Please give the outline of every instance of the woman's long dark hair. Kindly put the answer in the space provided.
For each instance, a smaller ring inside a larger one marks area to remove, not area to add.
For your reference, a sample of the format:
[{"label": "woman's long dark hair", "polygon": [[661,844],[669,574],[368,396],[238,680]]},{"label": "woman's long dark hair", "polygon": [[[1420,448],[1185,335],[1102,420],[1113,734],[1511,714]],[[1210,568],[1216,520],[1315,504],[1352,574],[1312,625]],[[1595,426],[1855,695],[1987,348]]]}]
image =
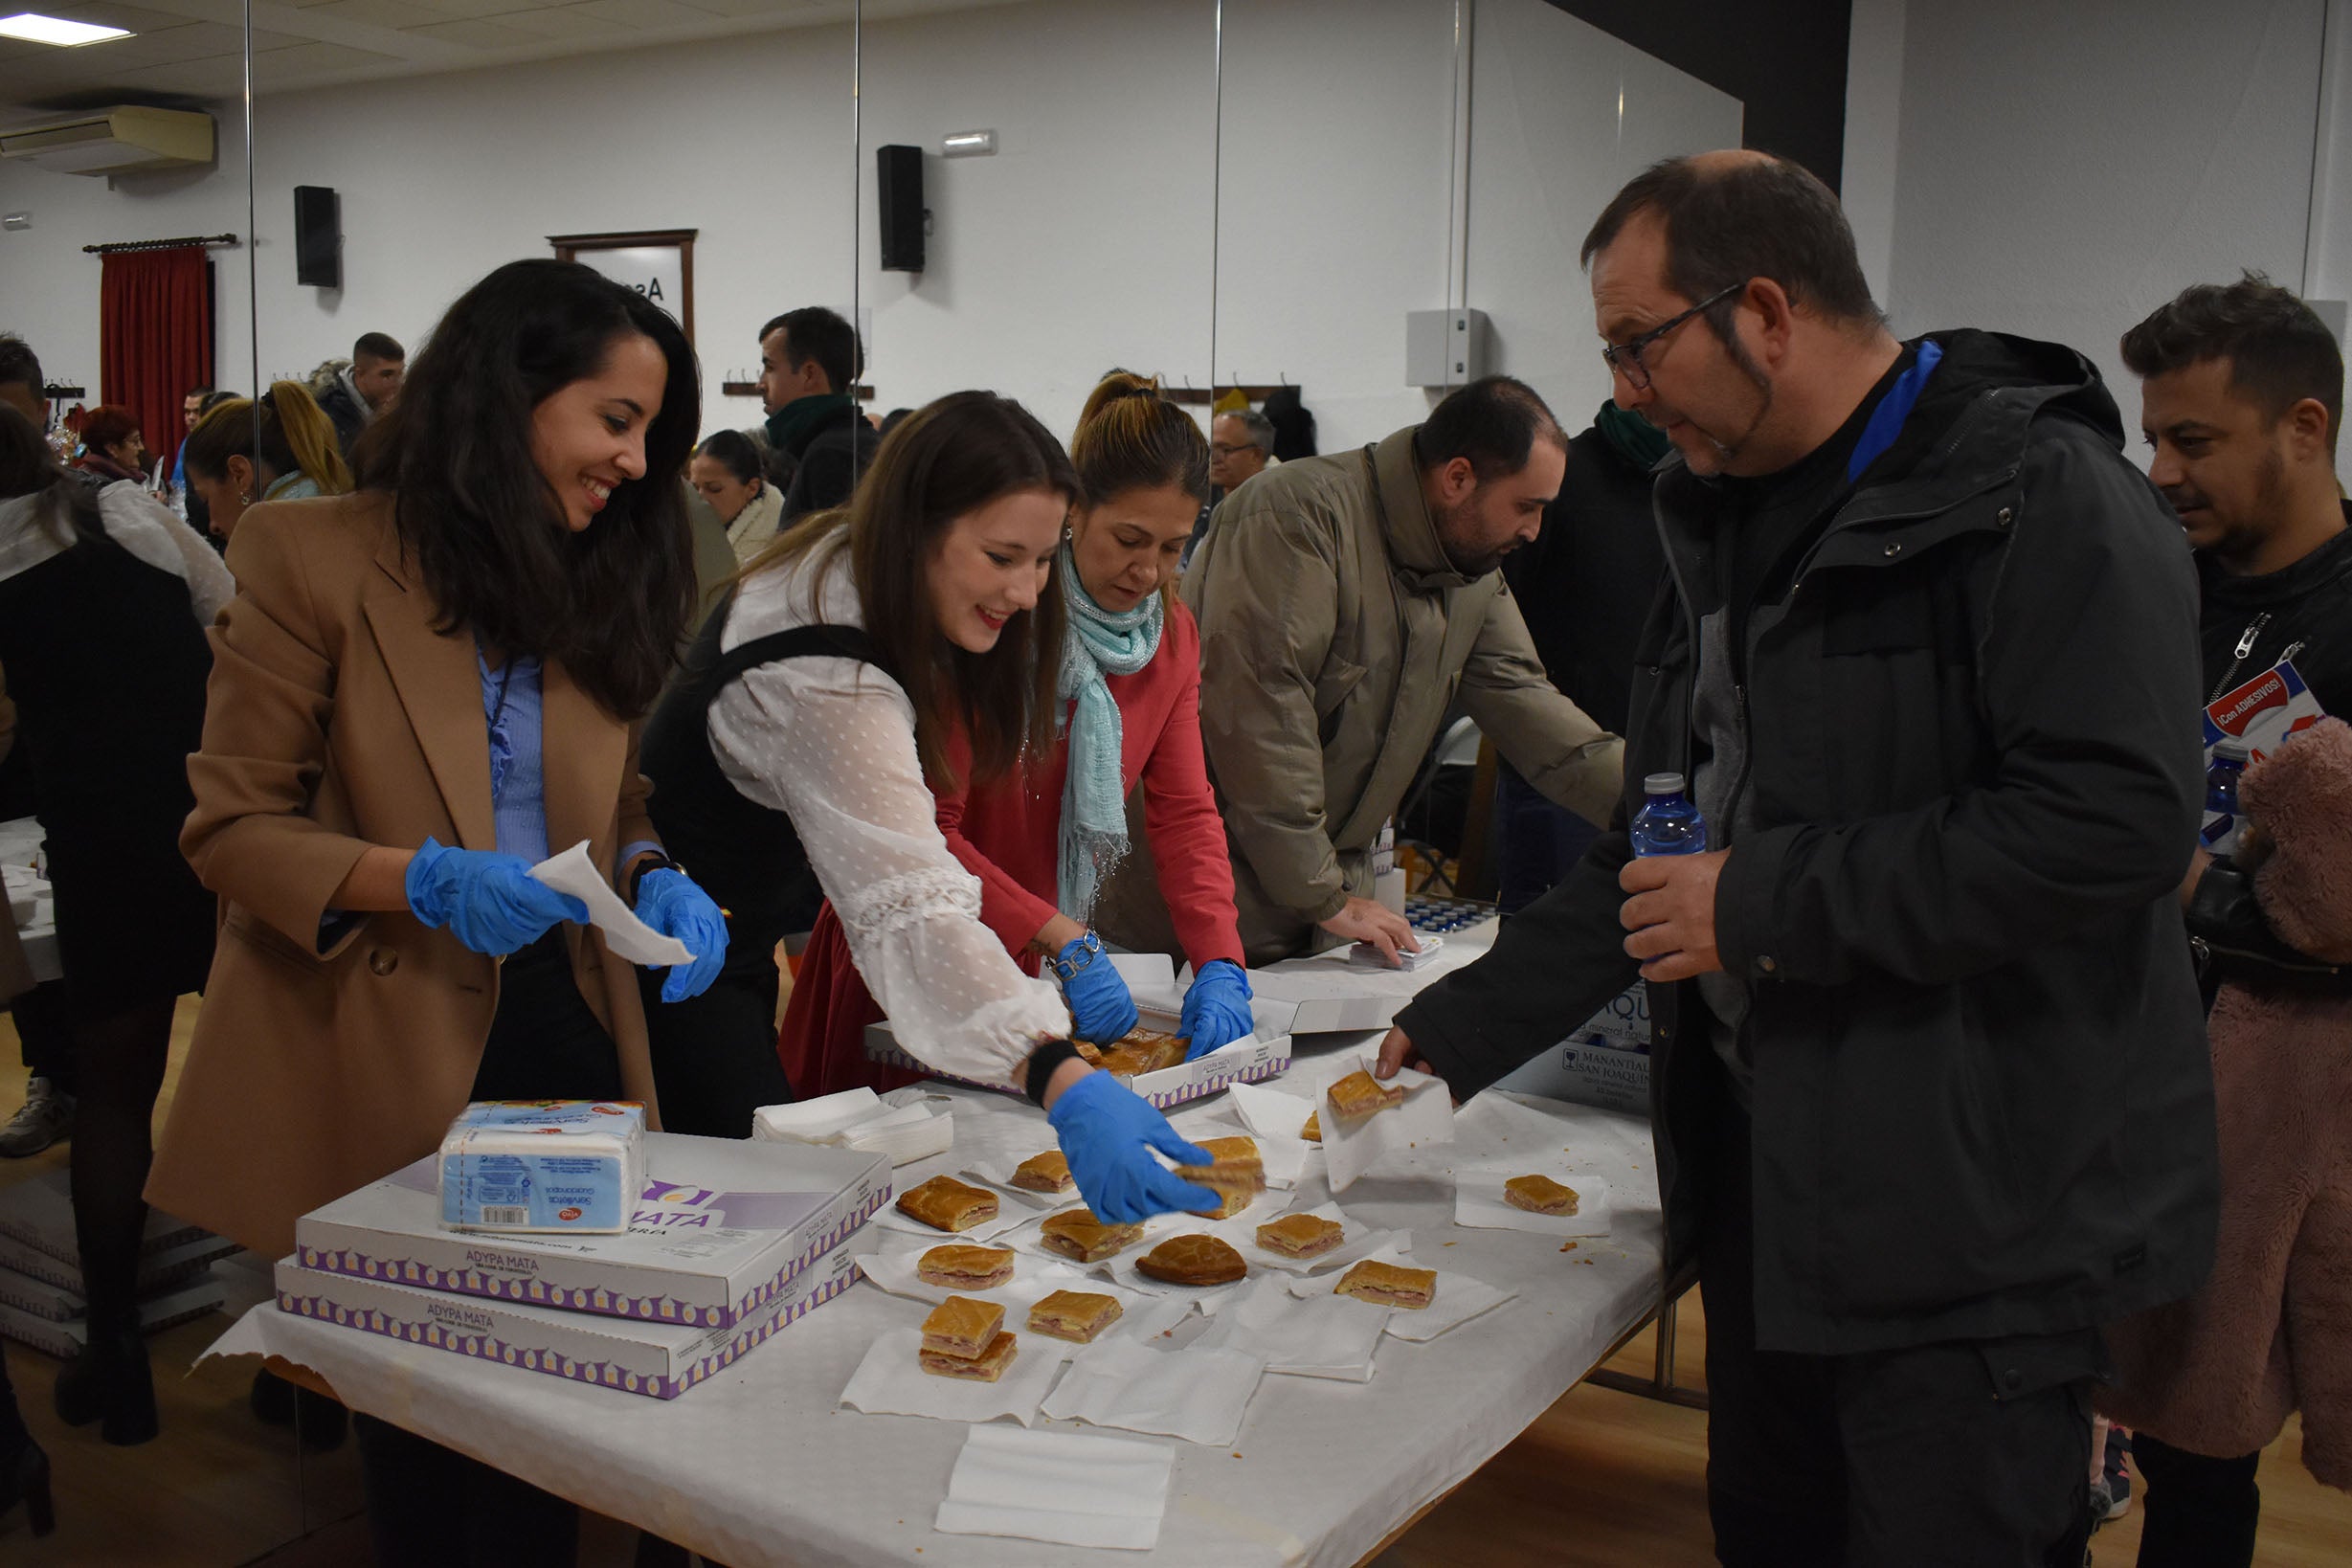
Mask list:
[{"label": "woman's long dark hair", "polygon": [[[455,302],[409,367],[397,402],[363,437],[357,453],[361,487],[392,494],[399,538],[437,606],[443,632],[465,628],[486,645],[558,661],[579,685],[616,718],[635,719],[652,706],[673,665],[697,595],[681,475],[699,425],[699,370],[692,351],[673,318],[638,294],[578,263],[531,258],[497,268]],[[595,372],[616,341],[637,333],[653,340],[667,364],[662,401],[646,433],[644,475],[620,484],[590,526],[575,535],[563,525],[563,502],[536,466],[531,448],[533,412],[549,395]]]},{"label": "woman's long dark hair", "polygon": [[74,536],[83,540],[103,540],[95,488],[68,473],[56,460],[39,430],[13,405],[0,404],[0,502],[48,491],[55,515]]},{"label": "woman's long dark hair", "polygon": [[789,530],[745,568],[746,576],[802,559],[821,541],[846,529],[846,561],[859,594],[866,630],[907,692],[915,712],[917,750],[927,776],[939,788],[957,783],[947,758],[948,736],[959,725],[969,742],[974,783],[990,781],[1053,744],[1057,673],[1065,616],[1059,587],[1048,581],[1034,611],[1012,617],[990,651],[976,655],[950,641],[940,628],[929,587],[929,569],[953,521],[1009,494],[1034,489],[1059,495],[1066,507],[1080,498],[1079,477],[1058,439],[1017,402],[980,391],[945,395],[908,417],[886,436],[847,506],[813,515]]}]

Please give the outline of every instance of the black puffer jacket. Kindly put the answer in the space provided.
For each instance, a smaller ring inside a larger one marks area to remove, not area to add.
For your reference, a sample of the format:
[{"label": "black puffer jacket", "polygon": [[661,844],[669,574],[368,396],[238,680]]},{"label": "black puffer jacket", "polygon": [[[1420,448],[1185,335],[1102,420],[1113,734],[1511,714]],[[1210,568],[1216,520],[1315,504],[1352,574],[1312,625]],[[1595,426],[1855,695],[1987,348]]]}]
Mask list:
[{"label": "black puffer jacket", "polygon": [[[1978,332],[1956,332],[1894,446],[1864,474],[1799,563],[1776,615],[1747,616],[1748,800],[1716,893],[1718,951],[1753,997],[1740,1046],[1755,1069],[1756,1312],[1763,1349],[1824,1354],[2075,1329],[2187,1294],[2210,1265],[2217,1209],[2214,1111],[2201,1016],[2177,903],[2202,800],[2195,587],[2185,542],[2171,510],[2121,456],[2118,416],[2094,368],[2072,349]],[[1425,991],[1398,1021],[1459,1095],[1472,1093],[1549,1046],[1629,981],[1616,877],[1630,852],[1621,820],[1562,885],[1506,925],[1490,956]],[[1688,563],[1711,544],[1709,486],[1676,465],[1661,475],[1655,507],[1678,577],[1646,630],[1631,696],[1626,812],[1648,772],[1691,771],[1693,626],[1713,607],[1714,572]],[[1671,1269],[1691,1258],[1725,1088],[1693,985],[1653,988],[1653,1108]]]}]

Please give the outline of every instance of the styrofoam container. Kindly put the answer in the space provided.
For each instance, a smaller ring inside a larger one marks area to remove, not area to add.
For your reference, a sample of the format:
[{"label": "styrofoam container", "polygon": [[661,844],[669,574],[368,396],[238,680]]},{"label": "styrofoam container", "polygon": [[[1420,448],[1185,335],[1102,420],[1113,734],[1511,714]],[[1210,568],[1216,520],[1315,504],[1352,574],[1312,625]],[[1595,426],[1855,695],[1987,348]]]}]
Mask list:
[{"label": "styrofoam container", "polygon": [[644,1187],[644,1108],[634,1101],[482,1101],[467,1106],[452,1123],[440,1146],[437,1169],[441,1224],[449,1229],[503,1233],[618,1234],[628,1230],[634,1201]]},{"label": "styrofoam container", "polygon": [[844,1290],[859,1278],[851,1247],[837,1244],[755,1313],[716,1328],[613,1317],[504,1300],[467,1299],[385,1280],[310,1270],[289,1256],[276,1265],[277,1301],[281,1311],[495,1362],[658,1399],[669,1400],[714,1375],[783,1326]]},{"label": "styrofoam container", "polygon": [[[1136,1092],[1163,1110],[1220,1091],[1235,1082],[1256,1082],[1276,1076],[1288,1068],[1291,1060],[1290,1006],[1279,1001],[1257,999],[1252,1001],[1254,1035],[1190,1062],[1123,1080]],[[887,1020],[867,1025],[864,1049],[868,1059],[940,1078],[1010,1093],[1019,1092],[1007,1085],[980,1083],[939,1072],[902,1049]],[[1142,1027],[1174,1033],[1178,1021],[1178,1014],[1139,1006]]]},{"label": "styrofoam container", "polygon": [[892,1195],[890,1161],[878,1153],[648,1132],[644,1143],[651,1174],[625,1232],[612,1235],[483,1235],[450,1232],[439,1225],[433,1157],[305,1215],[295,1228],[300,1266],[445,1293],[479,1296],[606,1315],[714,1329],[728,1327],[790,1292],[797,1276],[863,1223]]}]

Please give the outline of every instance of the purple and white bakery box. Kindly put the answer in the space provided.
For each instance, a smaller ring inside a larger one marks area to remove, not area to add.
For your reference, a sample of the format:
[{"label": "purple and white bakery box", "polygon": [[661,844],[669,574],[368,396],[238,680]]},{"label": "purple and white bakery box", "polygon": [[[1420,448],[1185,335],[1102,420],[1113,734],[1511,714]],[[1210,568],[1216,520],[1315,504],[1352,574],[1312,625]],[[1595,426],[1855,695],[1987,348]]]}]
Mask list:
[{"label": "purple and white bakery box", "polygon": [[799,1299],[798,1278],[873,1215],[892,1196],[891,1166],[885,1154],[841,1149],[648,1132],[644,1135],[648,1183],[625,1233],[500,1235],[451,1232],[440,1227],[435,1159],[427,1158],[306,1215],[297,1223],[295,1263],[304,1269],[438,1292],[706,1330],[722,1330],[759,1315],[778,1300]]},{"label": "purple and white bakery box", "polygon": [[[1254,1083],[1279,1076],[1291,1064],[1292,1040],[1287,1024],[1293,1009],[1287,1004],[1253,1001],[1255,1033],[1207,1055],[1157,1071],[1127,1078],[1130,1087],[1162,1110],[1221,1091],[1235,1082]],[[1011,1093],[1019,1092],[1010,1085],[981,1083],[942,1073],[907,1054],[898,1042],[889,1023],[885,1020],[866,1025],[863,1051],[868,1060],[948,1081]],[[1177,1013],[1138,1005],[1141,1027],[1174,1034],[1179,1025]]]},{"label": "purple and white bakery box", "polygon": [[658,1399],[670,1400],[713,1376],[784,1326],[848,1288],[859,1278],[852,1247],[837,1245],[796,1275],[789,1290],[728,1326],[713,1328],[592,1314],[491,1298],[471,1298],[361,1276],[328,1273],[303,1267],[291,1256],[276,1265],[277,1305],[284,1312],[482,1359]]}]

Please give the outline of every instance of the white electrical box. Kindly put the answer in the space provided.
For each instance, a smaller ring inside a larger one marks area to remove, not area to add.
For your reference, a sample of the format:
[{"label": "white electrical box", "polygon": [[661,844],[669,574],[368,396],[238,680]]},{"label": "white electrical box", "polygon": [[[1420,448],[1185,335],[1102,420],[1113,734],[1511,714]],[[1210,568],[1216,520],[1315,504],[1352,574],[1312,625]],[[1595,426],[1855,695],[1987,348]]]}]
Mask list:
[{"label": "white electrical box", "polygon": [[1406,349],[1406,384],[1426,388],[1445,388],[1463,385],[1489,373],[1492,325],[1483,310],[1464,309],[1407,312]]}]

